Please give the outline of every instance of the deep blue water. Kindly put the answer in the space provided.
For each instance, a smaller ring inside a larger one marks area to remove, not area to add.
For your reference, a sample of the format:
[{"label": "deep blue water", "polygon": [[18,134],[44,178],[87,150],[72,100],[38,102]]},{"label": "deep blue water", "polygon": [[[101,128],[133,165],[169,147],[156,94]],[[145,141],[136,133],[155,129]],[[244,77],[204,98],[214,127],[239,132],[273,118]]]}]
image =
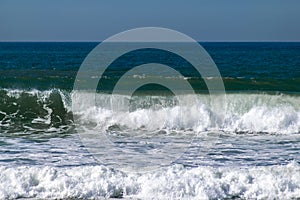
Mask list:
[{"label": "deep blue water", "polygon": [[[201,43],[214,60],[224,80],[224,83],[227,91],[241,90],[246,91],[251,90],[268,91],[299,92],[300,76],[300,43]],[[81,64],[84,59],[88,54],[98,43],[12,43],[0,43],[0,69],[1,77],[0,87],[5,88],[20,88],[27,89],[32,88],[45,90],[46,89],[56,88],[72,90],[74,79]],[[196,74],[192,67],[183,59],[171,55],[165,52],[146,49],[128,53],[115,61],[106,73],[110,80],[104,84],[103,90],[112,90],[108,86],[111,82],[115,81],[127,70],[134,66],[152,61],[167,64],[178,70],[186,77],[190,77],[190,82],[195,85],[194,90],[206,90],[205,85]]]}]

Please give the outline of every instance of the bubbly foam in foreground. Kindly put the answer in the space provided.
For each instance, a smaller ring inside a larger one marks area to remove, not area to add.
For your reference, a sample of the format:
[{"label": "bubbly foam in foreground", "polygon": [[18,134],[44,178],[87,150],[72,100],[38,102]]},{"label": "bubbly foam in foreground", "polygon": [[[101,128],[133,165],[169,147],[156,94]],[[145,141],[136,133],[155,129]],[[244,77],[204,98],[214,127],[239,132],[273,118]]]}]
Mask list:
[{"label": "bubbly foam in foreground", "polygon": [[251,168],[222,168],[202,167],[187,169],[180,165],[176,165],[153,172],[142,174],[128,174],[112,170],[102,166],[64,167],[66,168],[33,166],[29,167],[23,166],[14,168],[6,167],[0,167],[0,199],[31,198],[49,198],[53,199],[76,198],[116,198],[127,197],[147,199],[214,199],[231,198],[262,199],[288,199],[300,197],[300,166],[294,162],[284,166],[253,167]]}]

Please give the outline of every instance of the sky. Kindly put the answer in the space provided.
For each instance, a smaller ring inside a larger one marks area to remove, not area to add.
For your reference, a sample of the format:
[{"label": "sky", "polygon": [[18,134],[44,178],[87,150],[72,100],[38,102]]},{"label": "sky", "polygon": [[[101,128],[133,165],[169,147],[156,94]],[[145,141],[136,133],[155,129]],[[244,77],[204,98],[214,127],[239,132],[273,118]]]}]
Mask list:
[{"label": "sky", "polygon": [[185,0],[112,0],[4,0],[0,0],[0,41],[101,41],[113,35],[126,30],[139,27],[163,27],[173,29],[181,32],[193,38],[198,41],[300,41],[300,0]]}]

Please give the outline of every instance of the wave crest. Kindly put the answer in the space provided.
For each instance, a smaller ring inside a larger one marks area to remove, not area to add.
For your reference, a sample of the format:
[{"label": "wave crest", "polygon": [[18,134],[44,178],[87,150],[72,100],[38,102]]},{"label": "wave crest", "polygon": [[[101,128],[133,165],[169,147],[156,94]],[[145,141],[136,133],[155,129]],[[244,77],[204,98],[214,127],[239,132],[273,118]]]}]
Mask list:
[{"label": "wave crest", "polygon": [[[199,102],[194,102],[191,95],[185,95],[183,105],[179,105],[175,97],[169,96],[138,96],[130,97],[122,95],[113,96],[118,101],[117,110],[111,107],[112,96],[107,94],[73,93],[72,98],[81,98],[80,105],[72,105],[76,108],[74,113],[79,116],[80,122],[85,123],[92,123],[101,130],[109,130],[110,127],[119,127],[119,129],[130,129],[136,130],[141,129],[151,131],[160,130],[183,131],[190,130],[198,133],[205,131],[221,131],[237,133],[261,133],[284,134],[300,133],[300,96],[282,95],[256,94],[227,94],[226,106],[221,113],[214,112],[211,108],[210,103],[210,97],[207,95],[199,95]],[[129,112],[121,107],[130,99]],[[95,100],[97,101],[96,106],[91,106]]]},{"label": "wave crest", "polygon": [[[131,130],[154,131],[166,130],[162,132],[183,131],[188,131],[194,133],[200,133],[204,131],[221,131],[233,133],[258,133],[285,134],[300,133],[300,96],[281,94],[276,95],[264,94],[227,94],[226,101],[226,105],[221,113],[216,112],[211,109],[209,95],[204,94],[200,94],[198,103],[193,101],[192,95],[186,95],[182,98],[183,102],[180,106],[175,96],[158,96],[140,95],[131,97],[123,95],[114,96],[118,109],[113,109],[111,105],[112,95],[100,93],[95,94],[87,91],[74,92],[70,93],[65,91],[55,89],[46,91],[32,90],[16,90],[2,89],[0,92],[0,129],[2,134],[30,134],[44,132],[64,133],[74,128],[73,116],[79,121],[79,126],[87,126],[104,131],[118,130],[121,131]],[[126,100],[130,102],[128,110],[124,108]],[[70,104],[75,98],[77,105]],[[92,103],[96,100],[96,106]]]}]

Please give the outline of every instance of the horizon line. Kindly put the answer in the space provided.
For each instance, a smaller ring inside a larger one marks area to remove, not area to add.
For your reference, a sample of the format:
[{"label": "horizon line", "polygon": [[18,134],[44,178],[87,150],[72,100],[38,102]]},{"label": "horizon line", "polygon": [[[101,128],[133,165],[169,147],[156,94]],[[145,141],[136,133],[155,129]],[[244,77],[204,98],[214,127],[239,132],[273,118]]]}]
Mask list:
[{"label": "horizon line", "polygon": [[[286,42],[295,43],[299,43],[300,41],[300,40],[208,40],[204,41],[196,41],[202,43],[209,42],[214,43],[212,42],[220,43],[224,43],[228,42],[232,43],[237,42],[237,43],[241,42],[249,43],[253,42],[254,43],[263,42],[268,43],[273,43],[278,42],[278,43],[282,42],[282,43]],[[44,42],[50,42],[48,43],[54,42],[52,43],[59,42],[64,42],[69,43],[67,42],[74,43],[98,43],[103,41],[91,40],[8,40],[4,41],[0,40],[1,44],[2,43],[8,42],[6,43],[15,42],[21,42],[19,43],[25,42],[23,43],[30,42],[37,42],[35,43]]]}]

